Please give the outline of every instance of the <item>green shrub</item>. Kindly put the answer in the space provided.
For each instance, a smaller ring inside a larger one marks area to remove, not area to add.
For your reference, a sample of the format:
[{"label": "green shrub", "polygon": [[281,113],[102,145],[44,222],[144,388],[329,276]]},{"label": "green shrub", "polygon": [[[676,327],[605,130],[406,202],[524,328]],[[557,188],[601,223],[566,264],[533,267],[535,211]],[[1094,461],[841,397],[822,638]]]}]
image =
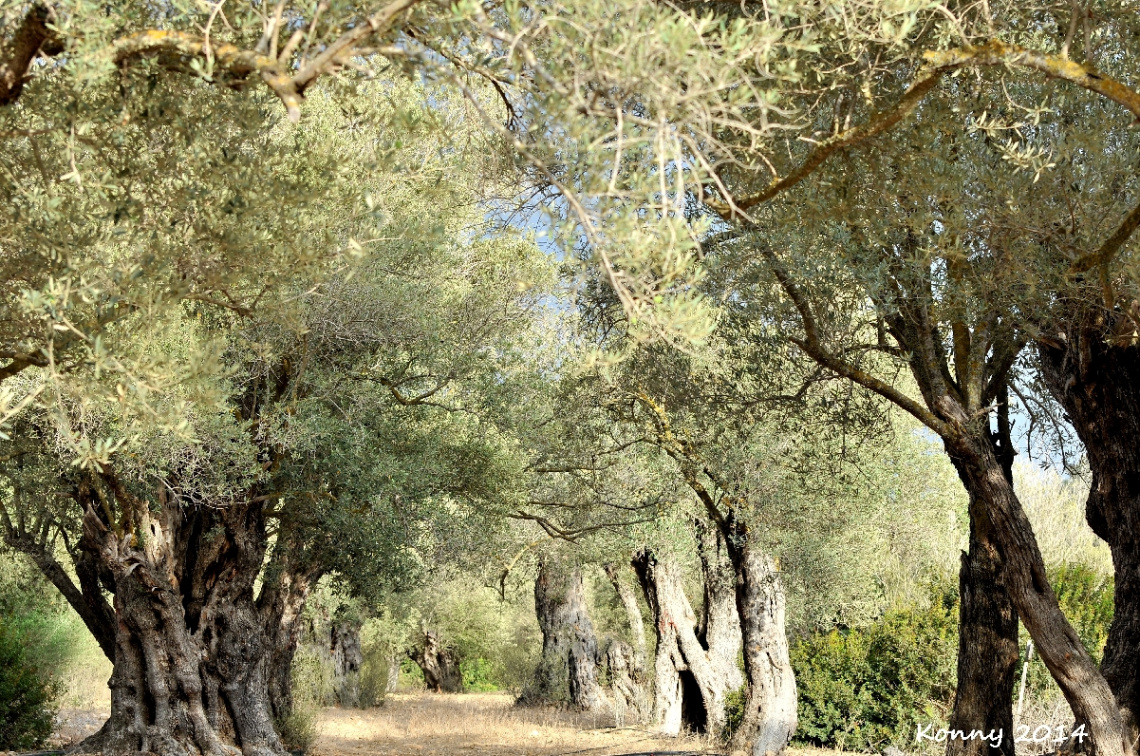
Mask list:
[{"label": "green shrub", "polygon": [[287,749],[294,750],[307,751],[317,738],[317,708],[309,703],[304,704],[297,704],[289,714],[275,720],[275,727],[280,738]]},{"label": "green shrub", "polygon": [[44,644],[34,637],[34,630],[23,623],[0,619],[0,750],[26,750],[38,747],[51,735],[57,700],[61,692],[61,686],[37,657],[36,651],[42,649]]},{"label": "green shrub", "polygon": [[494,692],[499,690],[496,672],[491,662],[484,658],[480,657],[472,659],[465,659],[460,662],[460,668],[463,678],[464,690],[471,692]]},{"label": "green shrub", "polygon": [[746,687],[741,688],[727,692],[725,696],[725,724],[721,737],[726,742],[730,741],[743,722],[746,698]]},{"label": "green shrub", "polygon": [[879,750],[887,744],[902,746],[912,739],[917,723],[943,719],[953,697],[957,643],[957,606],[953,593],[936,594],[929,608],[890,612],[869,627],[816,633],[793,645],[791,656],[799,691],[799,728],[796,736],[801,742],[824,747]]}]

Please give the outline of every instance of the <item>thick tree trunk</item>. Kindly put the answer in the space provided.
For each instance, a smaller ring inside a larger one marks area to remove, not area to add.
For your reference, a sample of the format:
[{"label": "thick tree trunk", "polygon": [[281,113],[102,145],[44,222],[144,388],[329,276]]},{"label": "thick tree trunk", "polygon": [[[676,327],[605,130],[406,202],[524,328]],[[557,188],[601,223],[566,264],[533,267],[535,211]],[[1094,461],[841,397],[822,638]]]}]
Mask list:
[{"label": "thick tree trunk", "polygon": [[621,639],[611,639],[606,648],[605,655],[605,663],[609,680],[609,693],[618,725],[623,726],[628,720],[639,721],[649,713],[644,671],[639,668],[634,648]]},{"label": "thick tree trunk", "polygon": [[586,711],[600,710],[606,706],[606,698],[597,678],[600,659],[598,645],[586,604],[583,580],[580,570],[562,564],[549,557],[542,557],[535,583],[535,600],[536,614],[543,637],[542,655],[530,690],[522,695],[525,703],[566,703]]},{"label": "thick tree trunk", "polygon": [[311,590],[321,577],[322,571],[317,568],[302,569],[295,562],[295,546],[279,539],[264,579],[264,585],[258,597],[258,606],[271,637],[269,645],[269,697],[272,716],[279,721],[293,712],[292,666],[304,626],[301,616]]},{"label": "thick tree trunk", "polygon": [[977,730],[987,733],[999,731],[1005,733],[1000,748],[992,748],[990,740],[955,738],[947,741],[947,756],[1012,756],[1014,751],[1012,697],[1019,657],[1017,616],[1009,597],[999,580],[999,568],[991,547],[984,547],[977,522],[976,504],[971,504],[969,553],[962,553],[960,572],[959,641],[957,667],[957,687],[949,725],[951,729],[970,733]]},{"label": "thick tree trunk", "polygon": [[[949,722],[950,729],[970,733],[977,731],[1006,733],[997,749],[989,741],[978,738],[951,738],[947,740],[947,756],[1012,756],[1014,752],[1013,690],[1019,657],[1018,620],[1013,604],[1000,579],[1000,565],[995,556],[987,506],[971,495],[969,506],[969,551],[962,554],[959,579],[959,637],[955,699]],[[1012,486],[1013,451],[1008,416],[1008,396],[999,396],[998,433],[990,439],[1005,478]]]},{"label": "thick tree trunk", "polygon": [[408,656],[420,667],[424,677],[426,687],[433,692],[452,693],[462,692],[463,682],[458,660],[452,651],[441,644],[436,633],[430,630],[424,630],[421,647],[408,650]]},{"label": "thick tree trunk", "polygon": [[704,591],[704,601],[698,629],[698,636],[712,658],[718,662],[718,669],[723,676],[726,691],[738,690],[744,683],[744,678],[737,663],[742,651],[742,635],[741,616],[738,612],[736,590],[736,575],[723,535],[718,528],[711,526],[701,519],[696,519],[694,525],[698,541]]},{"label": "thick tree trunk", "polygon": [[360,706],[361,697],[360,674],[364,659],[360,636],[360,622],[343,620],[332,623],[329,632],[329,647],[334,679],[334,690],[338,705],[355,709]]},{"label": "thick tree trunk", "polygon": [[1140,348],[1114,338],[1112,322],[1100,313],[1083,317],[1071,317],[1060,342],[1039,345],[1040,366],[1052,394],[1063,407],[1085,447],[1092,474],[1092,484],[1086,506],[1086,518],[1093,531],[1110,545],[1115,572],[1114,615],[1100,668],[1117,700],[1130,743],[1140,738],[1140,552]]},{"label": "thick tree trunk", "polygon": [[84,519],[82,549],[112,574],[116,620],[114,672],[111,681],[111,715],[104,727],[77,750],[113,754],[148,752],[174,756],[193,755],[222,756],[240,751],[248,756],[269,756],[285,752],[273,727],[269,697],[269,648],[272,638],[253,600],[253,584],[261,567],[266,542],[260,507],[239,505],[216,509],[184,509],[179,502],[168,501],[163,491],[156,513],[144,505],[134,509],[134,533],[120,538],[91,508]]},{"label": "thick tree trunk", "polygon": [[797,725],[797,692],[785,629],[785,595],[773,558],[760,549],[743,523],[739,521],[727,524],[733,531],[730,547],[735,574],[735,598],[743,639],[744,663],[747,680],[743,717],[730,745],[732,753],[759,756],[783,753]]},{"label": "thick tree trunk", "polygon": [[[697,618],[684,592],[678,567],[670,561],[659,561],[651,551],[644,550],[634,556],[632,563],[637,573],[653,616],[657,639],[657,647],[654,666],[656,676],[655,717],[662,734],[675,737],[685,728],[699,732],[720,733],[725,723],[725,695],[740,678],[735,652],[731,657],[719,656],[731,644],[720,644],[713,653],[703,645],[698,635]],[[714,636],[722,632],[715,628]]]},{"label": "thick tree trunk", "polygon": [[959,468],[971,496],[984,503],[992,528],[991,554],[1001,565],[1003,582],[1042,659],[1064,694],[1079,722],[1087,724],[1094,752],[1103,756],[1122,756],[1133,752],[1131,742],[1126,741],[1123,722],[1112,692],[1061,610],[1047,578],[1042,558],[1030,523],[1002,469],[989,439],[969,429],[977,422],[949,397],[938,397],[936,409],[955,429],[944,438],[949,453]]}]

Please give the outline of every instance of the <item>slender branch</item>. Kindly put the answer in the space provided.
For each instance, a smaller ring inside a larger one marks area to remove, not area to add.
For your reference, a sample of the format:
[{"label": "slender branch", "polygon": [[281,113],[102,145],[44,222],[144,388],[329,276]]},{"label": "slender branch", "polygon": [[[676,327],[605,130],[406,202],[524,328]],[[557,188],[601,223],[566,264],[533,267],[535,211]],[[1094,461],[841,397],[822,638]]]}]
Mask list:
[{"label": "slender branch", "polygon": [[732,218],[796,185],[812,173],[832,155],[887,131],[914,112],[922,100],[947,73],[963,68],[1004,66],[1032,70],[1051,78],[1061,79],[1101,95],[1125,107],[1140,120],[1140,94],[1120,82],[1060,55],[1050,55],[994,40],[985,44],[942,51],[927,51],[923,56],[925,61],[916,79],[897,102],[891,108],[874,113],[866,123],[843,131],[820,143],[801,164],[784,177],[776,177],[758,193],[738,199],[728,198],[727,202],[710,202],[709,206],[725,219]]},{"label": "slender branch", "polygon": [[29,70],[36,56],[41,53],[56,54],[62,51],[62,47],[53,31],[46,26],[52,14],[47,7],[39,3],[35,3],[29,9],[7,43],[0,46],[0,106],[9,104],[17,99],[21,93]]},{"label": "slender branch", "polygon": [[[136,32],[114,40],[107,51],[112,61],[121,66],[143,57],[164,54],[201,59],[233,81],[242,81],[256,73],[285,105],[289,120],[299,121],[303,92],[320,77],[344,65],[355,52],[357,45],[372,36],[390,31],[401,14],[424,0],[396,0],[344,33],[308,63],[303,60],[295,74],[288,60],[304,36],[294,33],[278,56],[276,43],[283,3],[278,5],[273,19],[268,21],[263,38],[254,50],[246,50],[229,43],[215,44],[206,36],[180,31],[152,29]],[[63,47],[47,27],[48,11],[37,4],[30,10],[9,42],[0,49],[0,105],[10,104],[19,96],[29,67],[38,53],[55,55],[63,52]],[[325,6],[319,3],[310,27],[311,32],[319,14]]]},{"label": "slender branch", "polygon": [[798,347],[819,364],[835,373],[855,382],[889,400],[941,435],[948,431],[949,427],[929,410],[891,385],[831,354],[821,345],[814,315],[809,304],[803,294],[795,284],[781,262],[767,245],[760,245],[762,252],[768,261],[780,286],[792,301],[800,316],[805,332],[805,339],[790,338]]},{"label": "slender branch", "polygon": [[1140,203],[1138,203],[1120,225],[1112,236],[1103,243],[1100,248],[1091,254],[1083,255],[1073,262],[1069,270],[1070,275],[1077,275],[1088,271],[1094,267],[1106,266],[1111,261],[1140,225]]}]

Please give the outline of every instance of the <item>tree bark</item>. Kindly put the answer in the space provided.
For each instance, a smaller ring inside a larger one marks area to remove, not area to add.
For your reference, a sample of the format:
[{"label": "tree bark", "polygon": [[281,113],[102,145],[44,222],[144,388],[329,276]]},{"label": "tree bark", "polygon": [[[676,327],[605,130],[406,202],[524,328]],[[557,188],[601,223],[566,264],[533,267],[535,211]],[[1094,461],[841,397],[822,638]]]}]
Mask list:
[{"label": "tree bark", "polygon": [[655,662],[656,688],[654,712],[661,733],[670,736],[679,735],[683,729],[699,732],[720,733],[725,724],[725,694],[732,689],[733,672],[739,680],[735,653],[730,657],[717,656],[717,652],[724,652],[726,643],[711,651],[703,645],[698,635],[698,620],[684,591],[677,565],[670,561],[659,561],[650,550],[641,550],[632,560],[653,616],[657,639]]},{"label": "tree bark", "polygon": [[623,721],[631,711],[635,721],[641,721],[652,714],[648,692],[648,682],[646,666],[646,643],[643,616],[634,591],[614,563],[606,563],[604,569],[616,591],[623,606],[634,642],[632,646],[624,641],[613,639],[607,645],[605,659],[609,677],[609,687],[615,710],[615,715]]},{"label": "tree bark", "polygon": [[643,616],[633,588],[622,577],[621,570],[612,562],[604,565],[604,569],[610,581],[618,595],[626,614],[633,640],[634,668],[644,672],[647,658],[647,650]]},{"label": "tree bark", "polygon": [[422,669],[426,687],[433,692],[442,693],[462,693],[463,682],[458,660],[452,651],[441,644],[437,634],[431,630],[424,630],[422,647],[409,650],[408,655]]},{"label": "tree bark", "polygon": [[962,554],[959,581],[959,641],[957,663],[957,687],[949,724],[950,728],[968,733],[979,730],[985,733],[1000,731],[1007,734],[1002,740],[1000,748],[992,748],[990,740],[950,738],[947,743],[947,756],[1013,756],[1015,739],[1007,735],[1014,731],[1012,700],[1019,654],[1017,616],[1010,599],[1000,581],[999,566],[993,556],[993,549],[979,532],[977,504],[971,503],[969,551]]},{"label": "tree bark", "polygon": [[[987,505],[971,495],[969,505],[969,551],[962,554],[959,578],[959,639],[957,663],[957,688],[948,727],[968,734],[976,731],[1014,733],[1013,692],[1019,658],[1018,619],[1011,600],[1000,579],[1000,565],[995,556]],[[1014,756],[1015,738],[1008,736],[1002,738],[1000,747],[994,748],[989,741],[978,738],[948,738],[946,756]],[[998,433],[990,439],[1006,481],[1012,486],[1013,449],[1008,416],[1008,398],[1003,392],[998,405]]]},{"label": "tree bark", "polygon": [[523,693],[522,700],[527,703],[567,703],[585,711],[596,711],[606,707],[606,698],[597,678],[600,659],[598,644],[586,604],[583,580],[580,570],[563,564],[545,555],[540,560],[535,586],[535,600],[536,614],[543,637],[542,655],[530,690]]},{"label": "tree bark", "polygon": [[783,753],[798,723],[796,683],[790,660],[789,647],[785,631],[785,595],[774,560],[756,544],[752,534],[744,523],[738,520],[727,523],[732,533],[727,542],[735,573],[735,598],[743,640],[745,674],[747,679],[742,720],[730,743],[731,753],[758,756]]},{"label": "tree bark", "polygon": [[1061,610],[1046,574],[1042,558],[1030,523],[1002,469],[989,439],[969,429],[977,423],[949,396],[941,396],[936,401],[936,408],[953,430],[943,435],[948,451],[961,471],[970,495],[985,504],[993,535],[989,551],[1002,567],[1003,582],[1018,613],[1031,635],[1042,659],[1064,694],[1079,722],[1087,724],[1093,752],[1105,756],[1119,756],[1132,753],[1132,743],[1126,740],[1122,718],[1111,690]]},{"label": "tree bark", "polygon": [[79,752],[127,753],[148,752],[178,756],[223,756],[240,751],[247,756],[278,756],[285,751],[273,727],[269,690],[269,648],[272,638],[254,601],[253,584],[260,571],[266,543],[264,524],[259,506],[237,504],[222,508],[184,508],[180,502],[168,500],[163,490],[157,512],[146,506],[134,507],[135,533],[119,537],[91,506],[84,518],[81,548],[112,575],[116,619],[114,672],[111,679],[111,716],[101,730],[78,747]]},{"label": "tree bark", "polygon": [[702,571],[704,599],[698,630],[698,636],[712,658],[718,661],[718,671],[723,675],[725,691],[734,691],[744,685],[744,679],[737,662],[742,650],[742,628],[736,600],[736,575],[724,537],[719,529],[698,518],[694,522]]},{"label": "tree bark", "polygon": [[321,578],[323,571],[315,566],[303,567],[296,562],[297,544],[286,543],[285,537],[279,537],[263,582],[263,587],[258,597],[258,606],[271,637],[269,665],[269,701],[272,715],[276,721],[287,717],[293,710],[292,666],[303,630],[302,613],[312,588]]},{"label": "tree bark", "polygon": [[329,646],[334,678],[334,689],[338,706],[356,708],[360,706],[361,697],[360,674],[364,659],[360,636],[361,625],[358,621],[344,620],[333,622],[329,630]]},{"label": "tree bark", "polygon": [[1115,697],[1122,716],[1127,741],[1135,743],[1140,736],[1140,596],[1140,349],[1116,338],[1114,322],[1106,312],[1090,314],[1070,313],[1059,341],[1038,344],[1040,367],[1051,394],[1064,408],[1084,446],[1092,475],[1092,484],[1086,504],[1086,519],[1092,530],[1110,546],[1115,572],[1114,613],[1100,669]]}]

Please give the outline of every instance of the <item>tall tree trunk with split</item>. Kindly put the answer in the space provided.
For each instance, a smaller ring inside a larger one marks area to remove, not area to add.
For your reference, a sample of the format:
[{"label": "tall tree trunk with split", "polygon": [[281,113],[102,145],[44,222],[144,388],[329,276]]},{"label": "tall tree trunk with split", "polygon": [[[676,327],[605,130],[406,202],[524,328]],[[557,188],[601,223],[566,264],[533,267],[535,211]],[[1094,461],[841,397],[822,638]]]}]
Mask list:
[{"label": "tall tree trunk with split", "polygon": [[[740,673],[736,666],[736,655],[740,647],[739,643],[721,643],[709,649],[700,638],[697,616],[684,592],[679,569],[672,561],[660,561],[650,550],[641,550],[632,560],[652,614],[657,636],[657,647],[654,666],[656,677],[655,718],[662,733],[671,736],[679,735],[683,729],[698,732],[720,733],[725,723],[725,694],[740,684]],[[715,609],[709,616],[713,624],[705,628],[705,637],[724,638],[730,633],[716,625],[725,614]]]},{"label": "tall tree trunk with split", "polygon": [[548,556],[540,558],[534,593],[536,614],[543,637],[542,655],[530,688],[524,692],[523,701],[535,703],[566,703],[585,711],[596,711],[605,708],[606,699],[598,680],[598,667],[601,660],[596,636],[589,616],[582,575],[579,569]]},{"label": "tall tree trunk with split", "polygon": [[638,721],[652,715],[648,691],[649,683],[646,667],[646,643],[642,613],[632,586],[623,577],[622,570],[613,563],[606,563],[604,569],[624,608],[634,645],[629,644],[617,639],[611,639],[606,648],[605,661],[609,675],[610,691],[616,713],[622,720],[631,716]]},{"label": "tall tree trunk with split", "polygon": [[745,682],[737,663],[742,649],[742,627],[736,599],[736,573],[724,536],[718,528],[699,518],[693,521],[697,538],[704,593],[703,607],[698,625],[698,636],[712,658],[718,660],[718,668],[723,677],[726,691],[738,690]]},{"label": "tall tree trunk with split", "polygon": [[1120,756],[1133,753],[1132,742],[1126,741],[1123,722],[1112,691],[1062,612],[1047,577],[1042,558],[1030,523],[996,456],[992,443],[982,433],[966,431],[978,422],[947,396],[938,401],[940,412],[952,422],[956,431],[943,436],[949,453],[958,466],[971,497],[984,504],[992,529],[990,542],[981,544],[1000,565],[1002,581],[1019,615],[1033,639],[1042,659],[1064,694],[1079,722],[1087,725],[1093,752],[1107,756]]},{"label": "tall tree trunk with split", "polygon": [[[613,563],[608,563],[603,567],[617,594],[625,612],[633,640],[633,648],[637,668],[644,670],[647,657],[647,650],[643,616],[636,596],[632,587],[623,576],[622,569]],[[628,565],[624,570],[628,572]]]},{"label": "tall tree trunk with split", "polygon": [[1129,324],[1117,314],[1098,310],[1071,313],[1057,338],[1038,343],[1041,370],[1053,396],[1064,408],[1084,445],[1093,479],[1086,506],[1086,519],[1092,530],[1110,546],[1115,572],[1114,613],[1100,669],[1115,697],[1126,729],[1125,737],[1134,744],[1140,736],[1140,608],[1140,348],[1116,332]]}]

